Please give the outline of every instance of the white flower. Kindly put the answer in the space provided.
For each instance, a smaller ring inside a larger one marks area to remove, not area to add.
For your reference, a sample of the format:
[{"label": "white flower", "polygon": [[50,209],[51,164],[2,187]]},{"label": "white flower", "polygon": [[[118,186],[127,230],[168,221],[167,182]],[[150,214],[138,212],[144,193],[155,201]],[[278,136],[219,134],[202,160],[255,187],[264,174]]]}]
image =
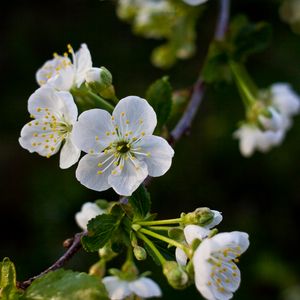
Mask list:
[{"label": "white flower", "polygon": [[[234,137],[240,140],[240,150],[243,155],[247,157],[251,156],[256,149],[262,152],[267,152],[273,147],[281,144],[285,136],[286,132],[290,127],[292,123],[292,116],[298,114],[300,109],[300,98],[292,89],[289,84],[283,83],[277,83],[272,85],[267,92],[262,92],[263,99],[259,104],[263,106],[266,105],[266,109],[270,114],[270,118],[260,113],[258,114],[256,122],[246,122],[234,133]],[[267,104],[263,103],[267,101]]]},{"label": "white flower", "polygon": [[80,212],[76,213],[75,218],[76,221],[79,227],[80,227],[84,230],[87,230],[87,225],[90,219],[92,219],[99,215],[100,215],[106,212],[106,211],[102,209],[95,203],[89,202],[87,202],[82,205],[81,210]]},{"label": "white flower", "polygon": [[[184,229],[184,234],[186,241],[188,245],[191,245],[194,240],[197,239],[201,240],[206,237],[207,237],[210,231],[210,229],[216,226],[221,222],[223,218],[220,212],[215,210],[211,210],[214,214],[214,216],[212,222],[207,225],[203,226],[193,225],[187,225]],[[176,260],[180,265],[185,266],[187,262],[188,257],[182,249],[177,247],[175,251]]]},{"label": "white flower", "polygon": [[23,127],[21,131],[21,136],[19,140],[20,145],[31,152],[36,152],[42,156],[49,157],[58,152],[63,142],[60,154],[60,167],[64,169],[69,167],[78,161],[80,154],[80,150],[74,145],[72,135],[72,126],[76,121],[78,113],[77,108],[72,96],[69,92],[59,92],[49,87],[43,87],[34,92],[29,99],[28,104],[28,111],[34,119]]},{"label": "white flower", "polygon": [[74,141],[78,148],[87,153],[80,161],[76,173],[76,177],[82,184],[91,189],[98,191],[102,191],[111,187],[120,195],[130,196],[138,187],[148,175],[155,177],[163,175],[170,168],[174,152],[166,140],[160,137],[152,135],[157,122],[156,115],[154,111],[147,101],[136,96],[130,96],[120,100],[114,110],[112,116],[106,111],[99,109],[93,109],[82,113],[79,118],[73,129]]},{"label": "white flower", "polygon": [[248,235],[247,233],[235,231],[236,232],[222,233],[218,234],[210,238],[204,239],[195,252],[193,257],[193,261],[195,276],[195,285],[204,298],[211,300],[225,300],[233,298],[233,294],[239,287],[241,278],[239,270],[235,263],[240,255],[247,250],[249,243]]},{"label": "white flower", "polygon": [[245,157],[249,157],[253,154],[256,149],[262,152],[267,152],[273,147],[279,145],[285,137],[285,130],[280,130],[276,131],[268,130],[264,131],[254,125],[248,124],[244,124],[234,133],[234,137],[240,140],[239,147],[240,147],[240,151]]},{"label": "white flower", "polygon": [[162,293],[158,285],[152,280],[148,278],[142,277],[132,281],[123,280],[116,276],[108,276],[103,278],[103,282],[108,292],[109,296],[111,300],[120,300],[134,294],[142,298],[161,297]]},{"label": "white flower", "polygon": [[92,62],[90,53],[86,44],[82,44],[79,50],[75,53],[70,45],[68,45],[68,49],[72,56],[72,61],[68,58],[68,54],[66,52],[63,57],[55,53],[53,59],[48,61],[37,71],[36,76],[37,81],[40,86],[49,85],[57,90],[62,91],[68,91],[74,86],[79,87],[84,82],[86,73],[88,70],[92,68]]},{"label": "white flower", "polygon": [[184,2],[192,6],[194,6],[202,4],[208,1],[206,0],[183,0]]}]

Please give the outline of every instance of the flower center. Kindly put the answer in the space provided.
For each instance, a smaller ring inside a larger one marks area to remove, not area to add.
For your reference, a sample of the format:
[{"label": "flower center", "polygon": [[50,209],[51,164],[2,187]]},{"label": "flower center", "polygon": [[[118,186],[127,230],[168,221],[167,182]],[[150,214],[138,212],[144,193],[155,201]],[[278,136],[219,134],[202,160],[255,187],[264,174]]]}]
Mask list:
[{"label": "flower center", "polygon": [[126,141],[121,141],[117,143],[116,148],[117,152],[122,153],[120,154],[128,153],[126,152],[130,151],[130,146],[128,142]]}]

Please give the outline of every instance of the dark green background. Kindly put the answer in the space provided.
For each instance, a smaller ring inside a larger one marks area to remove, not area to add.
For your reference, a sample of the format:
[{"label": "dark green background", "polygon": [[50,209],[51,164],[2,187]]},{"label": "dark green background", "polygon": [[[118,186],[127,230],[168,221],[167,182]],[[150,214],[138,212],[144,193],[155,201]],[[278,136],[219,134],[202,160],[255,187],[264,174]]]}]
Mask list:
[{"label": "dark green background", "polygon": [[[75,178],[75,167],[61,171],[58,166],[58,156],[46,159],[22,149],[18,143],[20,129],[29,119],[27,111],[27,100],[37,87],[35,80],[35,71],[55,52],[64,52],[69,41],[77,49],[82,42],[86,42],[92,54],[94,65],[107,67],[113,73],[115,86],[120,98],[129,95],[143,96],[148,85],[160,76],[168,74],[175,89],[191,85],[199,72],[212,34],[217,10],[217,0],[208,1],[207,9],[198,26],[198,54],[191,60],[178,63],[173,69],[164,72],[153,67],[149,61],[150,51],[160,42],[132,36],[128,25],[116,19],[114,2],[93,0],[31,1],[10,1],[7,7],[0,8],[0,50],[1,144],[0,148],[1,184],[0,222],[1,234],[0,257],[9,256],[16,264],[19,280],[24,280],[48,267],[63,251],[61,244],[63,240],[77,232],[74,216],[84,202],[100,198],[117,199],[112,191],[99,194],[91,191],[80,185]],[[189,137],[182,139],[175,149],[176,153],[172,167],[166,176],[154,180],[150,188],[153,201],[153,209],[162,218],[175,217],[183,211],[190,211],[199,206],[208,206],[223,212],[224,220],[218,228],[222,231],[242,230],[250,234],[251,246],[242,259],[240,265],[243,281],[234,299],[267,299],[300,300],[300,285],[294,298],[287,296],[287,289],[298,286],[300,279],[299,235],[300,187],[300,117],[295,118],[295,124],[288,133],[283,145],[267,154],[256,154],[247,160],[240,155],[237,141],[233,140],[232,135],[238,121],[244,118],[242,104],[234,86],[221,85],[209,88]],[[254,20],[266,20],[272,23],[274,30],[272,45],[264,53],[251,57],[247,65],[250,72],[260,87],[265,87],[274,82],[290,82],[300,93],[300,37],[292,33],[286,24],[281,23],[278,16],[278,2],[263,0],[233,1],[232,14],[244,13]],[[173,291],[159,275],[159,269],[150,260],[140,268],[142,272],[150,267],[156,280],[160,282],[164,292],[164,299],[201,299],[194,286],[185,291]],[[80,270],[86,270],[96,257],[80,252],[67,266]]]}]

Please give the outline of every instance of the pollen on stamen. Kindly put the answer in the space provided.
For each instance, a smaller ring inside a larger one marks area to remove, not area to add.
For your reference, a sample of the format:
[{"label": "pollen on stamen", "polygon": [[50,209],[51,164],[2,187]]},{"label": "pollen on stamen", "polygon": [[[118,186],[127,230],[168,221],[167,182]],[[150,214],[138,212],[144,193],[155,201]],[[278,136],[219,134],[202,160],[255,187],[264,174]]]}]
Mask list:
[{"label": "pollen on stamen", "polygon": [[125,112],[121,112],[121,115],[122,117],[125,116]]},{"label": "pollen on stamen", "polygon": [[37,144],[36,143],[32,143],[32,145],[34,148]]},{"label": "pollen on stamen", "polygon": [[107,131],[106,134],[106,136],[109,136],[110,134],[111,133]]},{"label": "pollen on stamen", "polygon": [[34,123],[34,125],[38,126],[39,124],[38,120],[37,122]]},{"label": "pollen on stamen", "polygon": [[94,150],[92,149],[90,149],[89,152],[89,154],[94,154]]},{"label": "pollen on stamen", "polygon": [[139,121],[139,124],[143,124],[143,120],[141,118]]},{"label": "pollen on stamen", "polygon": [[211,286],[212,284],[209,280],[207,283],[208,286]]},{"label": "pollen on stamen", "polygon": [[128,120],[126,120],[126,124],[129,124],[131,122]]},{"label": "pollen on stamen", "polygon": [[141,132],[141,136],[145,136],[145,132]]},{"label": "pollen on stamen", "polygon": [[42,109],[39,107],[36,109],[37,112],[41,112]]},{"label": "pollen on stamen", "polygon": [[55,150],[55,147],[52,147],[50,148],[52,152]]},{"label": "pollen on stamen", "polygon": [[112,116],[111,119],[113,121],[116,119]]},{"label": "pollen on stamen", "polygon": [[54,59],[55,58],[59,57],[58,56],[58,55],[55,51],[53,54]]},{"label": "pollen on stamen", "polygon": [[150,157],[151,155],[150,151],[149,153],[148,151],[146,154],[147,157]]},{"label": "pollen on stamen", "polygon": [[97,136],[95,136],[95,140],[98,141],[99,139],[99,137]]},{"label": "pollen on stamen", "polygon": [[33,134],[34,137],[38,137],[38,134],[36,133]]},{"label": "pollen on stamen", "polygon": [[100,171],[97,171],[98,176],[99,175],[103,174],[103,172],[99,170]]},{"label": "pollen on stamen", "polygon": [[49,145],[45,145],[44,148],[47,149],[49,148]]},{"label": "pollen on stamen", "polygon": [[112,175],[116,175],[117,173],[116,169],[115,171],[114,169],[111,173]]}]

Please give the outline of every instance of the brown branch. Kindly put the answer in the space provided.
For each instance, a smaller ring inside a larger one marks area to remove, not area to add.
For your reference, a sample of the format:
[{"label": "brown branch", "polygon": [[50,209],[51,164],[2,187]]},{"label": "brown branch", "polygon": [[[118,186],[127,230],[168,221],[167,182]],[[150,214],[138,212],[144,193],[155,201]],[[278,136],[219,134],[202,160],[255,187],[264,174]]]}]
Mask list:
[{"label": "brown branch", "polygon": [[[202,101],[205,90],[205,85],[204,81],[200,77],[196,82],[193,87],[191,99],[184,113],[179,121],[175,127],[171,132],[169,141],[172,146],[185,134],[188,132],[195,117],[199,107]],[[220,0],[220,11],[216,26],[214,37],[215,40],[224,40],[225,36],[228,26],[230,6],[230,0]]]},{"label": "brown branch", "polygon": [[[198,110],[199,107],[202,101],[205,89],[205,85],[202,79],[200,77],[194,85],[192,92],[191,99],[183,115],[175,127],[171,132],[169,141],[172,146],[189,130]],[[51,271],[56,270],[64,266],[66,262],[72,258],[81,248],[81,238],[88,233],[86,232],[77,233],[71,241],[72,242],[68,241],[69,246],[67,251],[52,265],[40,274],[22,282],[17,282],[17,286],[21,289],[25,289],[36,279],[41,277]],[[220,0],[220,11],[216,26],[216,28],[214,37],[216,40],[220,40],[224,39],[227,30],[229,17],[230,0]],[[147,177],[144,184],[148,185],[152,179],[149,177]],[[127,203],[127,197],[123,197],[119,201],[123,203]]]},{"label": "brown branch", "polygon": [[74,238],[72,239],[70,244],[70,240],[68,240],[67,246],[68,248],[66,252],[52,265],[41,273],[40,274],[30,278],[28,280],[21,282],[17,282],[17,287],[24,290],[25,289],[36,279],[41,277],[51,271],[52,271],[56,270],[64,266],[66,262],[70,260],[81,248],[81,238],[88,233],[85,231],[80,233],[75,234]]}]

